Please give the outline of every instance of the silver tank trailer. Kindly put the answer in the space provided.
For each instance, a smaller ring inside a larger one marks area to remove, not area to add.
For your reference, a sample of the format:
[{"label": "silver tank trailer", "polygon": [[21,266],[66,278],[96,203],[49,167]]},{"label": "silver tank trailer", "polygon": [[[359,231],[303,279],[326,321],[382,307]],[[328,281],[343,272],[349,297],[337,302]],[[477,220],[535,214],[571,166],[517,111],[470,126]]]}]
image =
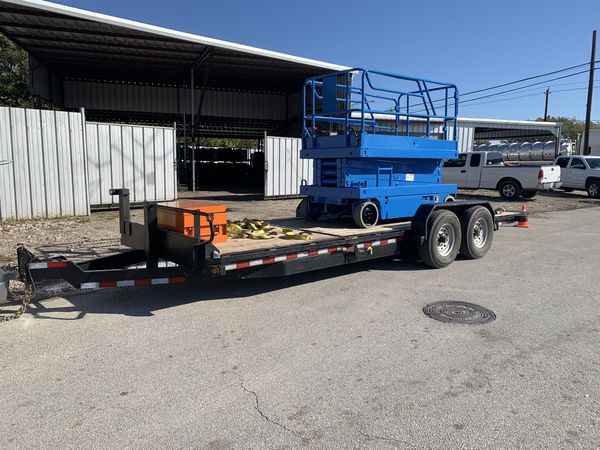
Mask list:
[{"label": "silver tank trailer", "polygon": [[555,142],[553,141],[547,141],[544,145],[542,159],[545,161],[553,161],[555,157]]},{"label": "silver tank trailer", "polygon": [[508,154],[509,144],[503,143],[498,146],[497,151],[501,153],[504,160],[507,160],[508,158]]},{"label": "silver tank trailer", "polygon": [[542,161],[543,159],[544,142],[534,142],[531,147],[531,149],[529,153],[529,160],[534,161]]},{"label": "silver tank trailer", "polygon": [[521,161],[530,161],[530,154],[533,143],[526,142],[522,144],[521,145],[518,152],[518,160]]},{"label": "silver tank trailer", "polygon": [[507,156],[504,160],[514,161],[518,161],[519,159],[519,151],[521,144],[519,143],[513,143],[508,146]]}]

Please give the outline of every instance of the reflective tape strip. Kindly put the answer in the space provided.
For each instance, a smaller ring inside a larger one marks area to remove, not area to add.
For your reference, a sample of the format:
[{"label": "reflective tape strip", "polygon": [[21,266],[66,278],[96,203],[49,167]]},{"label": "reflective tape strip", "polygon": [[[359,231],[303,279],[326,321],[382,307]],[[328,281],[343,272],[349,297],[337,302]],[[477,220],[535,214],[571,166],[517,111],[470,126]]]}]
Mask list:
[{"label": "reflective tape strip", "polygon": [[145,286],[153,285],[176,284],[183,283],[188,280],[184,277],[172,277],[168,278],[159,278],[147,279],[125,280],[111,281],[89,282],[85,282],[80,285],[80,289],[93,289],[115,287],[122,287]]},{"label": "reflective tape strip", "polygon": [[353,251],[355,247],[359,249],[394,244],[403,240],[403,237],[398,237],[396,238],[387,239],[376,241],[369,241],[345,247],[334,247],[316,250],[311,250],[304,252],[300,252],[254,260],[229,264],[224,266],[224,270],[227,271],[270,264],[278,262],[287,261],[303,258],[329,254],[347,251]]},{"label": "reflective tape strip", "polygon": [[29,264],[29,269],[49,269],[66,268],[67,266],[67,261],[49,261],[45,262],[33,262]]}]

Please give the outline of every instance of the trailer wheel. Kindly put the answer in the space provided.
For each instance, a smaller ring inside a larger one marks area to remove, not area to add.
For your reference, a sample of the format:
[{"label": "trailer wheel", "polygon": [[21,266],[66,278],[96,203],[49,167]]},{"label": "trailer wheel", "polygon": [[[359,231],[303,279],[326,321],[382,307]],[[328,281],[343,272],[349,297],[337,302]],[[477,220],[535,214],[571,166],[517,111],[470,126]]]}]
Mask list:
[{"label": "trailer wheel", "polygon": [[538,193],[538,191],[536,190],[524,190],[521,192],[521,196],[526,199],[531,199],[535,197]]},{"label": "trailer wheel", "polygon": [[322,213],[321,208],[311,203],[308,197],[303,199],[298,207],[299,216],[310,221],[318,220]]},{"label": "trailer wheel", "polygon": [[353,218],[356,225],[362,228],[368,228],[376,225],[379,219],[379,210],[376,204],[372,202],[368,201],[364,201],[356,204],[353,210]]},{"label": "trailer wheel", "polygon": [[437,210],[432,213],[428,220],[428,234],[419,247],[419,253],[421,258],[425,264],[433,268],[442,268],[447,266],[454,261],[460,249],[462,232],[460,222],[456,214],[448,210]]},{"label": "trailer wheel", "polygon": [[466,210],[461,217],[462,239],[460,247],[460,252],[465,258],[474,259],[482,258],[488,251],[492,245],[494,229],[494,223],[493,218],[488,209],[482,206],[475,206]]}]

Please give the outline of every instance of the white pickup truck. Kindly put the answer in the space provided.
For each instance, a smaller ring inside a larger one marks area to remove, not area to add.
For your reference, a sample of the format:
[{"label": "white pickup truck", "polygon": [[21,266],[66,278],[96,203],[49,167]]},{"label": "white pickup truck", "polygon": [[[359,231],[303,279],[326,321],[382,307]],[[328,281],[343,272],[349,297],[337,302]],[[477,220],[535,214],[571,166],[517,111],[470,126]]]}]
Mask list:
[{"label": "white pickup truck", "polygon": [[576,190],[586,190],[590,198],[600,198],[600,156],[582,156],[574,155],[572,156],[561,156],[557,158],[555,162],[561,169],[561,178],[562,184],[561,188],[568,192]]},{"label": "white pickup truck", "polygon": [[496,189],[504,199],[511,200],[521,198],[533,198],[539,190],[548,190],[560,187],[560,167],[556,165],[532,166],[504,164],[501,152],[471,152],[459,154],[459,158],[455,160],[447,160],[444,164],[442,178],[444,183],[457,184],[459,188],[474,189]]}]

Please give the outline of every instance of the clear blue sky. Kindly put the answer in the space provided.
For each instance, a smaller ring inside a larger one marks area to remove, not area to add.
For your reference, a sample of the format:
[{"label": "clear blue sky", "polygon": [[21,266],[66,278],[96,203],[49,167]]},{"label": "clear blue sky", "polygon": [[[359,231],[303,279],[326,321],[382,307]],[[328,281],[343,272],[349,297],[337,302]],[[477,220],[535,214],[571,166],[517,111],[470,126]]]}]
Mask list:
[{"label": "clear blue sky", "polygon": [[[56,0],[60,3],[174,29],[344,65],[373,68],[456,83],[462,93],[582,63],[589,61],[592,29],[600,29],[600,0],[511,0],[493,1],[489,0],[372,1],[312,1],[261,0],[241,1],[176,0],[151,2],[142,0]],[[517,119],[532,119],[543,115],[545,85],[500,97],[471,102],[473,106],[461,105],[460,116]],[[550,97],[549,114],[585,118],[586,89],[554,92]],[[587,87],[587,73],[549,83],[552,91]],[[600,120],[600,87],[594,94],[593,120]],[[600,86],[600,71],[596,72],[596,85]],[[595,57],[600,60],[600,47]]]}]

